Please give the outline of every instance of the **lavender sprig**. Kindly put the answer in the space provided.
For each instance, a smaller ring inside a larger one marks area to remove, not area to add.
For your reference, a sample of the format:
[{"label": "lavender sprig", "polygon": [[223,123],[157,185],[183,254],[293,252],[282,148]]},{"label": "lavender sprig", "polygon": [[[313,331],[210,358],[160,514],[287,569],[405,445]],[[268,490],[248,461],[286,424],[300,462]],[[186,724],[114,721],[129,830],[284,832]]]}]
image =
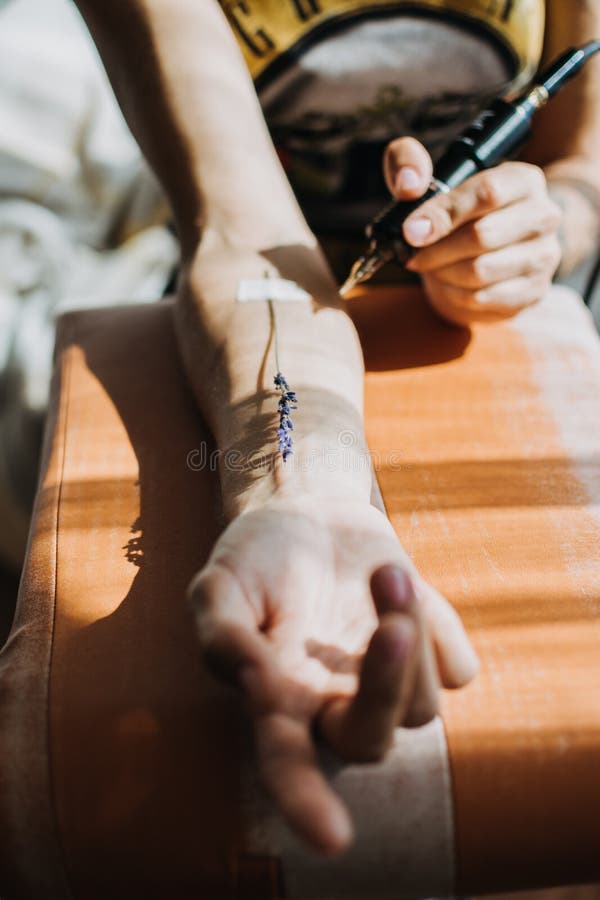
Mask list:
[{"label": "lavender sprig", "polygon": [[291,416],[291,411],[298,409],[296,392],[290,389],[289,385],[282,373],[279,370],[274,378],[274,382],[276,389],[280,391],[281,395],[278,404],[279,419],[278,438],[278,448],[285,463],[289,457],[293,452],[293,441],[291,433],[294,428]]},{"label": "lavender sprig", "polygon": [[[274,385],[281,395],[278,404],[279,419],[278,438],[278,448],[284,463],[293,453],[293,441],[291,433],[294,428],[290,411],[298,409],[296,392],[290,389],[289,385],[281,371],[279,360],[278,332],[273,296],[267,295],[267,299],[273,331],[275,358],[277,373],[274,379]],[[270,273],[266,270],[264,278],[269,279]]]}]

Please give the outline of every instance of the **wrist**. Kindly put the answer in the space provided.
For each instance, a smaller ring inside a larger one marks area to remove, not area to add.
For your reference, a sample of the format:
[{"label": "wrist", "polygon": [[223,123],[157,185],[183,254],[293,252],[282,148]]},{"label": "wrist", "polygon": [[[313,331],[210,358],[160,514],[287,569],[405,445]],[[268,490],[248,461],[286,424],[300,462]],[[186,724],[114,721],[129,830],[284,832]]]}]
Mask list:
[{"label": "wrist", "polygon": [[361,412],[352,404],[333,391],[299,386],[297,392],[299,408],[293,411],[292,451],[285,461],[278,447],[279,418],[277,410],[278,392],[267,389],[237,410],[233,420],[229,419],[227,433],[230,439],[220,443],[218,456],[221,485],[225,514],[230,519],[242,513],[275,502],[285,502],[314,497],[316,502],[325,499],[369,500],[371,488],[371,462],[365,438]]},{"label": "wrist", "polygon": [[574,269],[589,256],[596,252],[598,238],[600,231],[600,187],[597,176],[585,159],[573,158],[558,161],[545,168],[549,195],[560,207],[563,213],[563,218],[559,234],[562,251],[562,259],[558,275],[565,275]]},{"label": "wrist", "polygon": [[[220,233],[211,230],[197,246],[193,256],[181,266],[175,309],[175,321],[179,345],[191,385],[210,424],[214,424],[210,409],[215,409],[221,421],[235,404],[242,402],[258,390],[257,381],[261,362],[268,348],[273,356],[271,314],[267,302],[237,303],[237,293],[242,280],[263,278],[266,273],[296,282],[313,298],[311,302],[277,304],[277,320],[284,332],[282,339],[285,344],[292,343],[293,357],[298,359],[303,379],[312,380],[313,387],[321,387],[326,383],[321,377],[322,370],[330,383],[344,384],[350,368],[360,373],[362,394],[362,354],[356,332],[340,298],[337,285],[314,237],[309,234],[304,243],[275,245],[260,252],[250,245],[235,245]],[[288,362],[282,362],[288,377],[293,378]],[[313,368],[307,364],[311,358],[318,364]],[[265,381],[263,386],[271,388],[272,381]]]},{"label": "wrist", "polygon": [[[202,412],[214,434],[226,516],[230,517],[278,498],[290,498],[295,495],[369,498],[371,485],[370,461],[364,438],[362,418],[363,364],[359,340],[352,321],[343,309],[334,280],[316,244],[278,246],[262,253],[246,247],[233,249],[212,231],[209,243],[202,242],[180,283],[177,306],[177,330],[188,373]],[[298,282],[311,296],[313,300],[288,303],[235,302],[240,280],[263,277],[265,271]],[[285,463],[278,449],[279,393],[272,381],[279,366],[299,401],[293,413],[293,453]],[[274,321],[277,325],[279,362],[274,353]]]},{"label": "wrist", "polygon": [[204,218],[202,230],[197,246],[196,253],[201,258],[210,257],[216,253],[226,252],[233,255],[261,254],[282,247],[302,247],[315,251],[319,243],[304,219],[299,209],[289,205],[284,209],[280,207],[264,209],[258,215],[256,207],[230,209],[212,202]]}]

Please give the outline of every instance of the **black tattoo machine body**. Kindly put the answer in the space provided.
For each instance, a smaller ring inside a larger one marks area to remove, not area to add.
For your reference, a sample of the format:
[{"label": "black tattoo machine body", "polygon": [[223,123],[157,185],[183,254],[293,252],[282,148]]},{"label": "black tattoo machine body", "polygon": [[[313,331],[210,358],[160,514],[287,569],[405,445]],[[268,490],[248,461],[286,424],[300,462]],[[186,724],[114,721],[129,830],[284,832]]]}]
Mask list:
[{"label": "black tattoo machine body", "polygon": [[435,166],[432,181],[424,195],[415,200],[394,202],[388,206],[367,226],[366,235],[370,242],[366,253],[356,261],[348,278],[340,290],[341,295],[360,283],[366,281],[386,263],[393,260],[403,265],[416,250],[403,238],[403,226],[405,219],[428,199],[456,187],[481,170],[493,167],[516,153],[529,137],[533,115],[577,73],[591,56],[600,50],[600,40],[594,40],[581,47],[568,49],[546,69],[537,76],[534,84],[514,100],[497,99],[475,119],[459,137],[453,140]]}]

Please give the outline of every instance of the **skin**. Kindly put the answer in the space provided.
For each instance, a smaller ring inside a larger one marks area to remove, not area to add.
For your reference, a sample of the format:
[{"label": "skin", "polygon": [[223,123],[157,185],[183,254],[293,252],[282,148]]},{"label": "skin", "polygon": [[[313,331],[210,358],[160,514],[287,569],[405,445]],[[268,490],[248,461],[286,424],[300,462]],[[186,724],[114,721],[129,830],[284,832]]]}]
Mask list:
[{"label": "skin", "polygon": [[[466,636],[457,616],[433,588],[421,580],[402,551],[385,516],[359,501],[315,500],[304,495],[296,500],[274,500],[234,520],[217,544],[209,562],[193,582],[191,593],[200,643],[216,671],[243,687],[247,708],[254,719],[257,757],[263,783],[297,833],[312,847],[325,853],[336,853],[352,840],[352,826],[348,813],[319,770],[314,737],[314,729],[343,760],[368,763],[382,759],[391,744],[395,727],[401,723],[424,724],[437,713],[438,676],[446,687],[459,687],[471,678],[476,661],[468,659]],[[423,684],[422,669],[425,656],[418,637],[430,629],[437,659],[431,661],[428,684]]]},{"label": "skin", "polygon": [[[525,154],[529,161],[508,162],[475,176],[450,193],[431,199],[407,219],[404,228],[405,239],[419,250],[406,267],[420,274],[430,303],[447,321],[466,326],[476,321],[493,321],[509,317],[542,298],[562,260],[561,273],[566,275],[597,247],[600,207],[600,178],[595,158],[600,139],[600,59],[591,60],[575,81],[558,95],[535,119],[533,138]],[[600,36],[600,1],[590,0],[567,5],[558,0],[548,3],[548,27],[544,58],[550,60],[567,47],[582,44]],[[412,138],[398,138],[387,147],[384,159],[384,172],[391,194],[398,199],[415,199],[424,193],[432,176],[432,162],[425,148]],[[555,123],[562,123],[558,135]]]},{"label": "skin", "polygon": [[[254,725],[258,766],[264,785],[293,829],[313,848],[328,855],[342,851],[353,841],[351,816],[322,776],[317,757],[318,742],[325,742],[344,762],[382,760],[398,726],[428,722],[437,712],[440,686],[454,688],[467,684],[478,671],[476,655],[452,606],[418,575],[384,515],[370,505],[371,479],[363,426],[363,361],[356,332],[341,303],[331,272],[299,209],[270,140],[253,86],[217,0],[79,0],[128,122],[169,196],[182,247],[182,261],[176,301],[175,325],[183,362],[202,414],[211,427],[221,454],[221,486],[227,525],[210,558],[190,586],[188,600],[207,665],[235,686]],[[486,254],[460,236],[461,229],[508,233],[503,248],[537,238],[513,235],[511,208],[526,205],[532,230],[549,240],[556,214],[537,171],[524,168],[494,172],[493,179],[452,198],[458,215],[439,204],[428,212],[435,226],[418,256],[431,302],[454,321],[481,313],[450,291],[477,292],[475,286],[456,287],[469,279],[469,261]],[[271,320],[266,304],[238,304],[235,299],[240,279],[261,277],[267,272],[297,281],[313,298],[307,303],[277,304],[276,315],[285,376],[298,394],[293,462],[284,464],[273,450],[277,421]],[[386,170],[396,193],[400,168],[414,168],[424,187],[430,164],[422,147],[404,142],[387,151]],[[495,258],[494,285],[536,276],[514,274],[520,265]],[[520,296],[514,286],[495,299],[491,316],[516,311]],[[354,436],[342,462],[339,435]],[[269,463],[258,468],[247,465],[259,456]],[[416,196],[421,188],[414,182],[407,196]]]}]

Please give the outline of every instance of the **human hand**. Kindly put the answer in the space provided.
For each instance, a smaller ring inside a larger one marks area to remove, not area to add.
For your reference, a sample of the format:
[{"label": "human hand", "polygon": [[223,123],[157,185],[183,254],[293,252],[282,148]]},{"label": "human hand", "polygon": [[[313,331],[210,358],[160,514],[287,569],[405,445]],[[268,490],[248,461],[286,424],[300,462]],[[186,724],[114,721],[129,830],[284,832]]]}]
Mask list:
[{"label": "human hand", "polygon": [[219,539],[207,563],[192,582],[189,593],[203,655],[215,673],[239,686],[253,724],[260,779],[290,825],[306,842],[323,854],[341,852],[352,840],[352,824],[347,810],[319,770],[315,734],[346,762],[381,760],[392,742],[395,726],[424,724],[437,714],[439,683],[452,689],[472,680],[479,664],[458,616],[448,603],[414,571],[386,517],[364,500],[277,497],[236,517]]},{"label": "human hand", "polygon": [[[558,237],[562,211],[548,196],[545,176],[541,169],[523,162],[508,162],[475,175],[448,193],[430,199],[408,217],[404,225],[405,239],[418,250],[406,267],[421,275],[429,301],[442,317],[456,324],[467,325],[474,321],[492,321],[508,317],[543,297],[560,262],[561,252]],[[389,189],[398,200],[416,199],[424,193],[432,177],[432,160],[423,146],[413,138],[399,138],[388,145],[384,158],[384,172]]]}]

